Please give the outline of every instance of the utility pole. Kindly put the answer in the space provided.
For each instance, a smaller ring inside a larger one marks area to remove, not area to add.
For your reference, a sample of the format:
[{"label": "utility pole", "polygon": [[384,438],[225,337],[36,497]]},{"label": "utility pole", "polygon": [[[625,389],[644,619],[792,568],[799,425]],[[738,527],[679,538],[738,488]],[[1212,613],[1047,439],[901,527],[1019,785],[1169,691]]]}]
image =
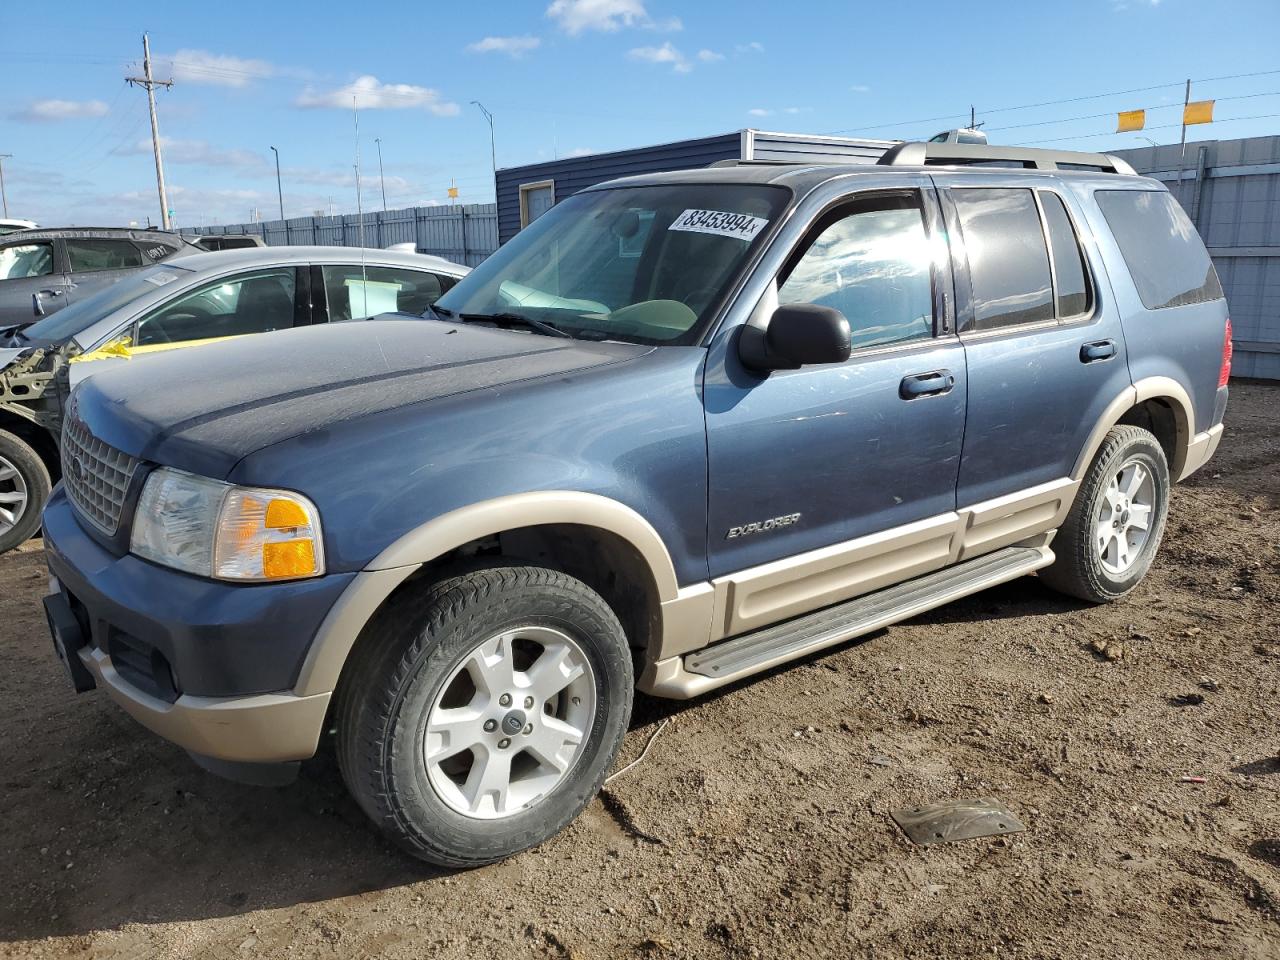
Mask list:
[{"label": "utility pole", "polygon": [[377,146],[382,202],[382,208],[385,213],[387,209],[387,203],[385,191],[385,180],[383,172],[383,165],[380,144],[380,138],[375,138],[375,143]]},{"label": "utility pole", "polygon": [[126,81],[132,85],[144,87],[147,91],[159,198],[161,210],[161,220],[163,229],[167,230],[171,227],[164,176],[154,92],[155,87],[160,86],[172,89],[173,81],[158,81],[153,79],[148,36],[145,32],[143,37],[144,57],[144,77],[127,77]]},{"label": "utility pole", "polygon": [[1180,204],[1183,202],[1183,188],[1182,181],[1185,162],[1186,130],[1186,110],[1190,100],[1191,80],[1187,79],[1186,83],[1184,101],[1184,109],[1181,128],[1181,141],[1177,185],[1177,198]]},{"label": "utility pole", "polygon": [[12,158],[12,154],[0,154],[0,200],[3,206],[3,216],[8,218],[7,196],[5,189],[3,169],[3,160]]},{"label": "utility pole", "polygon": [[490,130],[491,148],[491,160],[494,177],[495,197],[496,200],[496,149],[494,135],[494,118],[492,114],[479,100],[474,100],[470,102],[479,108],[485,117],[489,125]]},{"label": "utility pole", "polygon": [[282,221],[286,218],[284,216],[280,170],[279,151],[273,146],[269,146],[275,155],[275,162],[277,177],[278,197],[280,218]]}]

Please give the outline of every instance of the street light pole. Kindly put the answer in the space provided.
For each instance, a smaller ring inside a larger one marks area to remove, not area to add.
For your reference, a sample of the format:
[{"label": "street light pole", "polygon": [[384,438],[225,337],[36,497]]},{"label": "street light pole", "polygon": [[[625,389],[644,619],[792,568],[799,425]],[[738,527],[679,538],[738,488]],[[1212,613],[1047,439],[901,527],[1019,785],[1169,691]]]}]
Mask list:
[{"label": "street light pole", "polygon": [[494,177],[495,197],[497,188],[496,177],[496,150],[494,134],[494,118],[491,112],[478,100],[474,100],[470,102],[479,108],[485,117],[489,125],[490,130],[491,148],[491,160]]},{"label": "street light pole", "polygon": [[278,196],[280,219],[285,220],[283,206],[282,191],[280,170],[279,151],[273,146],[269,146],[275,156],[275,162],[277,178]]},{"label": "street light pole", "polygon": [[383,166],[380,142],[380,138],[375,138],[375,143],[377,147],[379,166],[380,181],[382,201],[382,206],[384,213],[387,209],[387,203],[385,191],[385,180],[383,172]]},{"label": "street light pole", "polygon": [[4,154],[0,156],[0,200],[3,206],[3,216],[8,218],[7,196],[5,189],[3,169],[3,160],[12,158],[12,154]]}]

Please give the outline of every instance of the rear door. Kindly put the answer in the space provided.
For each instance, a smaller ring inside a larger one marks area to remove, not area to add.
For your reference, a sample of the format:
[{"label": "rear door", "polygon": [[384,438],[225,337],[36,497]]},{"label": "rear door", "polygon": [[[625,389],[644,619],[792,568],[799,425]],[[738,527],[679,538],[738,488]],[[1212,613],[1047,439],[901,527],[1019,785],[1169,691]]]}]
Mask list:
[{"label": "rear door", "polygon": [[960,330],[968,368],[968,410],[957,491],[960,509],[1066,479],[1106,406],[1130,384],[1119,313],[1097,251],[1075,199],[1056,178],[973,174],[936,174],[951,234]]},{"label": "rear door", "polygon": [[118,281],[125,271],[140,268],[152,262],[133,241],[123,238],[66,238],[61,241],[64,248],[69,271],[72,297],[86,297]]}]

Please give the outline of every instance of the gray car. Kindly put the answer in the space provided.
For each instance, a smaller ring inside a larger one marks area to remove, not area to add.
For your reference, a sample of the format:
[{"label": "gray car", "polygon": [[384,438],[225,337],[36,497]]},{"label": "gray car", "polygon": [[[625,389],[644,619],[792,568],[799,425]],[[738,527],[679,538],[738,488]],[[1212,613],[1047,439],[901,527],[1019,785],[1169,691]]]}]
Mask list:
[{"label": "gray car", "polygon": [[177,255],[201,250],[186,239],[169,232],[140,229],[76,227],[21,230],[0,237],[0,329],[32,323],[119,281],[126,274]]},{"label": "gray car", "polygon": [[0,553],[15,546],[34,534],[52,482],[60,473],[57,444],[65,401],[73,387],[90,374],[116,365],[144,363],[149,355],[223,339],[336,321],[359,320],[386,312],[422,314],[470,268],[435,257],[346,247],[273,247],[194,254],[148,266],[32,325],[12,329],[0,343]]}]

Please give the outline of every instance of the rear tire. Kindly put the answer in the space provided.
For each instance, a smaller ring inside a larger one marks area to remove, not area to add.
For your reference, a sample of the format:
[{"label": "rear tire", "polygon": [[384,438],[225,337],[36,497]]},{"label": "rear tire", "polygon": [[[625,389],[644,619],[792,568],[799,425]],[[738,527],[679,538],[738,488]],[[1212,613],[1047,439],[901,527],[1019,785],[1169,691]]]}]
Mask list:
[{"label": "rear tire", "polygon": [[1124,425],[1111,428],[1082,482],[1066,520],[1054,540],[1055,562],[1039,573],[1039,578],[1054,590],[1094,603],[1110,602],[1130,593],[1147,573],[1155,557],[1166,525],[1170,480],[1165,453],[1154,435],[1138,426]]},{"label": "rear tire", "polygon": [[343,674],[336,703],[338,761],[348,788],[365,813],[395,842],[416,857],[449,868],[475,867],[499,860],[546,841],[569,824],[598,791],[615,758],[629,719],[634,684],[631,656],[623,630],[610,607],[583,583],[562,573],[535,567],[504,565],[461,574],[395,600],[374,619]]},{"label": "rear tire", "polygon": [[7,431],[0,430],[0,553],[13,549],[31,538],[40,527],[42,511],[51,493],[51,482],[47,468],[37,452],[21,438]]}]

